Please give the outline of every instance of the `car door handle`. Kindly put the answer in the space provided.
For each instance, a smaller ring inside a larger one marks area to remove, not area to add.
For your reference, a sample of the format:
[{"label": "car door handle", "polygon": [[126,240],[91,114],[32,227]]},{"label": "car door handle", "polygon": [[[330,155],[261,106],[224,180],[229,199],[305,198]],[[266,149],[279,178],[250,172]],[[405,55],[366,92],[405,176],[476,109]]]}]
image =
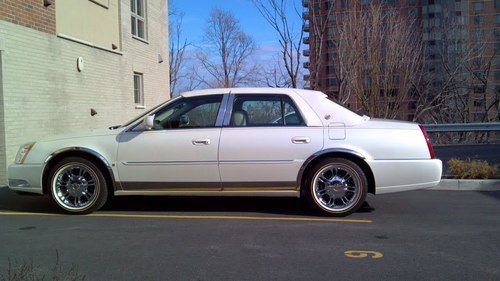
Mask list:
[{"label": "car door handle", "polygon": [[209,145],[210,143],[210,139],[196,139],[192,140],[193,145]]},{"label": "car door handle", "polygon": [[309,137],[293,137],[292,139],[292,143],[297,144],[306,144],[311,142],[309,141],[311,141]]}]

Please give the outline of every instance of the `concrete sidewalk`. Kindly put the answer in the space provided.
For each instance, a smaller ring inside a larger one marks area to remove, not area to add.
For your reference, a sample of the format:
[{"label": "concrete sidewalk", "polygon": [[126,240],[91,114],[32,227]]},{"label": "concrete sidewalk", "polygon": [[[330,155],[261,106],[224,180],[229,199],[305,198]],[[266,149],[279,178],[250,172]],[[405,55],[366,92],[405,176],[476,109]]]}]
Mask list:
[{"label": "concrete sidewalk", "polygon": [[427,189],[430,190],[439,190],[462,191],[500,191],[500,180],[496,179],[492,180],[477,180],[455,179],[442,179],[439,185],[435,187]]}]

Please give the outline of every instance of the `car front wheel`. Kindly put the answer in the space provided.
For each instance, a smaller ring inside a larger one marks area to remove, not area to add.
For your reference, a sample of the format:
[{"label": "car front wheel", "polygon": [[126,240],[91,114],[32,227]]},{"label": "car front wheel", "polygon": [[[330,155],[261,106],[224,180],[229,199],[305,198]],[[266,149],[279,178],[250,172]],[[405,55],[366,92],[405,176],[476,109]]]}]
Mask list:
[{"label": "car front wheel", "polygon": [[108,196],[106,181],[103,174],[95,164],[83,158],[77,157],[69,157],[56,164],[51,171],[49,179],[50,184],[51,198],[57,205],[67,212],[75,214],[87,214],[99,209],[105,204]]},{"label": "car front wheel", "polygon": [[358,210],[366,199],[368,183],[366,176],[361,168],[355,163],[349,160],[341,158],[326,158],[315,164],[308,175],[306,183],[307,190],[306,194],[309,201],[316,209],[321,211],[325,214],[336,216],[346,216]]}]

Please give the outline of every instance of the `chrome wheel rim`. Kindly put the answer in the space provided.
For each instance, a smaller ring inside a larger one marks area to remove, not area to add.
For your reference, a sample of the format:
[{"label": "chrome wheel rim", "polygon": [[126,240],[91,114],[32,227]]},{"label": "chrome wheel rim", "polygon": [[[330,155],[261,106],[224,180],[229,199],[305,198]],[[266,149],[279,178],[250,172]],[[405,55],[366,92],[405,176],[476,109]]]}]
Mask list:
[{"label": "chrome wheel rim", "polygon": [[99,182],[96,173],[89,167],[80,163],[68,163],[57,170],[52,180],[52,190],[54,199],[64,208],[71,211],[81,211],[91,207],[97,199],[99,192]]},{"label": "chrome wheel rim", "polygon": [[350,209],[357,203],[361,195],[360,188],[360,178],[354,170],[348,166],[340,164],[330,164],[320,169],[315,175],[313,182],[313,189],[312,191],[314,200],[319,204],[321,208],[325,209],[332,212],[342,212]]}]

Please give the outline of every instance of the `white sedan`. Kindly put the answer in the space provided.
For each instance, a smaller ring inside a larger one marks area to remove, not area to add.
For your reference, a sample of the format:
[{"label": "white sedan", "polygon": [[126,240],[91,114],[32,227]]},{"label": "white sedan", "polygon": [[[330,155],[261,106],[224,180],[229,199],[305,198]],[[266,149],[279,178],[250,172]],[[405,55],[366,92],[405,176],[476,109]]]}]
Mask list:
[{"label": "white sedan", "polygon": [[322,92],[288,89],[241,88],[204,90],[185,93],[161,105],[123,125],[73,135],[53,137],[21,146],[15,160],[8,170],[9,185],[12,190],[49,195],[55,204],[67,212],[80,214],[89,213],[102,207],[111,195],[264,196],[282,196],[303,197],[313,206],[326,214],[340,216],[348,215],[361,207],[368,193],[378,194],[433,187],[441,181],[442,162],[435,158],[434,151],[424,128],[415,123],[371,119],[366,116],[360,116],[329,100]]}]

